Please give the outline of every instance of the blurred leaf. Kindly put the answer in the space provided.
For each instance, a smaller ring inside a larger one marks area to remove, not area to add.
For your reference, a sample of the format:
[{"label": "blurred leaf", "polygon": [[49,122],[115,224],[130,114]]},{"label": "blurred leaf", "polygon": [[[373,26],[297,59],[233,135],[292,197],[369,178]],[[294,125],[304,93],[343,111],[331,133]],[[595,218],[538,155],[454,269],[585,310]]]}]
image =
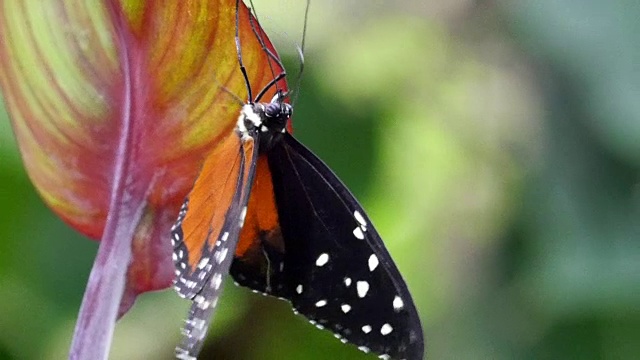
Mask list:
[{"label": "blurred leaf", "polygon": [[536,56],[551,61],[556,69],[567,75],[569,81],[576,81],[575,95],[580,96],[582,106],[588,115],[585,119],[598,139],[621,157],[640,165],[640,123],[637,116],[640,112],[640,102],[636,101],[640,93],[640,72],[637,65],[640,57],[640,46],[636,46],[640,26],[637,20],[640,13],[640,2],[627,0],[608,2],[569,0],[544,0],[503,2],[509,13],[511,24],[522,40]]},{"label": "blurred leaf", "polygon": [[519,2],[505,3],[505,8],[511,16],[511,26],[526,46],[551,68],[554,78],[547,80],[549,143],[546,149],[546,166],[532,197],[532,205],[537,207],[531,217],[535,221],[536,257],[527,275],[527,283],[542,309],[556,316],[588,313],[592,311],[618,313],[637,303],[640,298],[640,282],[636,275],[640,270],[640,249],[637,244],[640,227],[637,220],[640,213],[637,172],[640,164],[640,109],[637,98],[640,93],[640,76],[635,59],[640,56],[637,39],[639,3],[631,1],[585,3],[573,0],[552,1],[545,0],[536,2]]}]

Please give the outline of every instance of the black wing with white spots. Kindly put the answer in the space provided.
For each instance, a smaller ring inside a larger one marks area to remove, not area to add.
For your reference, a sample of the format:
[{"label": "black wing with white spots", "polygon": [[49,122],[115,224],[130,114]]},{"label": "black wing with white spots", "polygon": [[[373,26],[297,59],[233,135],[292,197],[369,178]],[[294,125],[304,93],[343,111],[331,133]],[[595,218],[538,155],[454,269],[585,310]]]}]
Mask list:
[{"label": "black wing with white spots", "polygon": [[231,273],[240,284],[271,295],[288,299],[296,310],[318,327],[332,330],[337,338],[356,345],[361,351],[377,353],[382,359],[403,359],[418,360],[423,358],[424,346],[423,333],[417,312],[405,283],[375,229],[356,199],[328,167],[288,133],[268,153],[268,157],[284,246],[284,250],[269,246],[269,242],[263,242],[263,255],[270,268],[267,274],[251,272],[252,268],[243,265],[237,258],[234,262]]}]

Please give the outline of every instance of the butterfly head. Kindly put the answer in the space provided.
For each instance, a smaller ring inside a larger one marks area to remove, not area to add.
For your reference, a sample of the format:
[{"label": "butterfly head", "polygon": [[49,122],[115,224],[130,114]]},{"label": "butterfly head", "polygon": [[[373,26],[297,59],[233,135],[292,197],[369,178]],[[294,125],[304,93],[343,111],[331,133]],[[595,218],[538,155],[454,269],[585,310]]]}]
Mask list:
[{"label": "butterfly head", "polygon": [[237,125],[237,131],[241,134],[246,135],[250,132],[258,132],[260,139],[260,152],[268,151],[275,143],[281,139],[282,135],[286,132],[286,128],[292,114],[292,106],[283,101],[287,94],[280,91],[278,91],[270,103],[257,103],[245,104],[242,109]]},{"label": "butterfly head", "polygon": [[288,94],[278,90],[276,94],[272,99],[270,103],[266,104],[262,104],[263,114],[263,121],[262,125],[263,127],[262,132],[265,129],[273,133],[284,133],[288,122],[292,114],[292,106],[283,101]]}]

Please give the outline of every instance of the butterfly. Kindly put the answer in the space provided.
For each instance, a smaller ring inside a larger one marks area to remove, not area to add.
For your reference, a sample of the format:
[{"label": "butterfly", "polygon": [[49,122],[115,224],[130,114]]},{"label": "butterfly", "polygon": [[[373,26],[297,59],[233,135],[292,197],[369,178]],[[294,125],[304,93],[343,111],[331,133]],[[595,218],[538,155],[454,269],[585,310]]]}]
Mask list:
[{"label": "butterfly", "polygon": [[[292,136],[288,128],[294,108],[286,101],[288,93],[278,89],[270,102],[260,102],[268,87],[277,85],[284,76],[284,70],[252,100],[251,88],[243,62],[236,28],[236,41],[240,68],[246,81],[249,100],[243,104],[235,127],[206,158],[199,176],[183,205],[172,229],[173,259],[176,266],[175,288],[179,295],[193,301],[183,332],[183,340],[176,349],[176,356],[181,359],[195,359],[200,351],[222,291],[223,281],[229,273],[237,284],[261,293],[290,301],[295,312],[304,316],[318,328],[331,330],[342,342],[355,344],[362,351],[375,353],[382,359],[422,359],[424,351],[423,333],[417,311],[406,285],[374,226],[357,200],[326,164]],[[284,69],[275,56],[271,55],[279,69]],[[240,7],[236,0],[236,27]],[[253,30],[265,50],[264,40]]]}]

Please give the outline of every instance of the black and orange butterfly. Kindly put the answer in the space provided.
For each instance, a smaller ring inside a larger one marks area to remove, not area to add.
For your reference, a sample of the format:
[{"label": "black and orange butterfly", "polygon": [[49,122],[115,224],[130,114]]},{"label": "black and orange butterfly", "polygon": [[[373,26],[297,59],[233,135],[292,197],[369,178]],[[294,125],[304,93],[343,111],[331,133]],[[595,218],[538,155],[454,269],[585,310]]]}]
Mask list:
[{"label": "black and orange butterfly", "polygon": [[[194,359],[199,353],[221,292],[223,280],[229,273],[239,285],[289,301],[296,312],[302,314],[318,327],[330,329],[341,341],[355,344],[361,351],[377,353],[381,359],[422,359],[424,350],[423,334],[417,312],[406,285],[371,221],[352,194],[327,166],[288,132],[288,126],[292,113],[292,106],[285,102],[286,94],[279,90],[269,104],[259,102],[267,89],[284,77],[284,70],[252,100],[251,87],[243,65],[238,34],[236,30],[239,64],[247,85],[249,101],[243,106],[235,128],[207,158],[172,230],[176,274],[175,287],[180,295],[193,301],[185,327],[183,340],[176,350],[176,357],[183,359]],[[270,54],[278,69],[283,68],[276,55]],[[238,24],[239,4],[236,0],[236,29]],[[254,28],[255,34],[265,50],[264,41]]]}]

